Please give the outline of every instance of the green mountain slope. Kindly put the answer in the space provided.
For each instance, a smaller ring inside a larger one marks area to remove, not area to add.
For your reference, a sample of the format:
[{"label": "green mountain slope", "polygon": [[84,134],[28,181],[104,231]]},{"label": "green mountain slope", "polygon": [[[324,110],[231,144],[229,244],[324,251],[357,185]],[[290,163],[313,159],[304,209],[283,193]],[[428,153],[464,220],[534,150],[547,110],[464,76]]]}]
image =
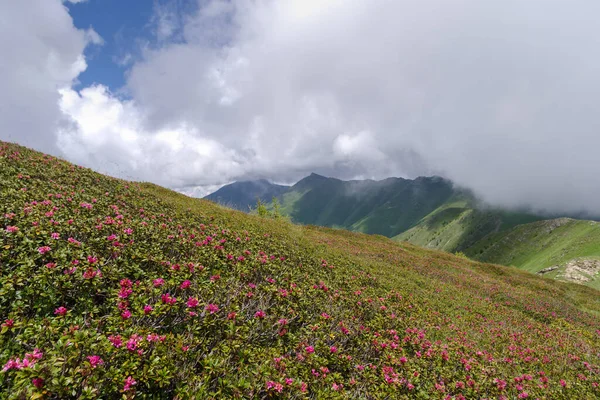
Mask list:
[{"label": "green mountain slope", "polygon": [[592,288],[548,280],[508,267],[476,263],[464,258],[394,242],[383,237],[292,224],[241,213],[153,185],[118,180],[15,145],[0,142],[0,398],[147,398],[160,399],[175,398],[416,399],[469,398],[594,398],[599,397],[600,295]]},{"label": "green mountain slope", "polygon": [[261,179],[262,180],[236,182],[224,186],[215,192],[205,197],[205,199],[210,200],[231,208],[247,212],[256,206],[258,198],[263,202],[270,202],[273,197],[277,197],[289,190],[288,186],[279,185],[268,182],[267,180]]},{"label": "green mountain slope", "polygon": [[406,241],[420,246],[452,252],[464,251],[475,245],[478,241],[491,234],[507,230],[517,225],[539,220],[543,218],[531,214],[484,208],[479,208],[471,196],[461,194],[457,194],[441,206],[425,217],[414,227],[394,237],[395,240]]},{"label": "green mountain slope", "polygon": [[359,181],[344,181],[314,174],[300,181],[281,197],[282,211],[291,217],[293,221],[299,223],[349,229],[360,232],[379,234],[390,237],[406,230],[448,200],[455,192],[452,183],[439,177],[419,178],[412,180],[397,178],[390,178],[380,181],[367,180]]},{"label": "green mountain slope", "polygon": [[593,221],[577,220],[566,218],[561,218],[516,226],[510,230],[492,235],[487,237],[464,252],[472,258],[484,261],[516,266],[527,271],[536,273],[544,269],[552,267],[559,267],[543,274],[546,276],[558,279],[574,281],[600,288],[600,260],[600,242],[600,223]]}]

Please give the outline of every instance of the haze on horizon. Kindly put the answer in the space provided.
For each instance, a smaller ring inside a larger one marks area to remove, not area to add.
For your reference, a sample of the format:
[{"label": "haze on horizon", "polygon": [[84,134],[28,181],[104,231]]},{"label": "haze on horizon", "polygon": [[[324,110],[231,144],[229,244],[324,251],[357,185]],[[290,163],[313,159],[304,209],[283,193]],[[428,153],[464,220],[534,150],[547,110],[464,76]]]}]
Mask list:
[{"label": "haze on horizon", "polygon": [[[262,178],[290,184],[312,172],[344,179],[440,175],[471,189],[486,202],[507,207],[527,206],[552,212],[600,214],[600,115],[598,111],[600,56],[597,51],[600,40],[600,3],[592,0],[488,0],[395,0],[162,0],[128,3],[111,0],[22,0],[0,2],[0,138],[48,152],[111,175],[153,182],[187,192],[205,193],[229,181]],[[111,15],[128,14],[142,16],[136,21],[108,23]],[[103,6],[109,13],[95,12]]]}]

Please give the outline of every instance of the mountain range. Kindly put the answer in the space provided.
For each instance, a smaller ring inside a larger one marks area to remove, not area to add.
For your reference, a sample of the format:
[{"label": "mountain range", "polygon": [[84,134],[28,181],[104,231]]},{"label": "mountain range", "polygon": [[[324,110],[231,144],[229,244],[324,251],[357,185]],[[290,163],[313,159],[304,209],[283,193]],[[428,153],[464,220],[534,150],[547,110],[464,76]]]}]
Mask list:
[{"label": "mountain range", "polygon": [[250,212],[259,200],[267,203],[275,196],[280,204],[280,211],[295,223],[345,229],[362,233],[383,235],[399,242],[405,241],[424,247],[453,252],[461,252],[473,259],[513,266],[548,277],[600,287],[600,238],[600,225],[594,221],[581,220],[556,216],[542,216],[528,210],[511,210],[491,207],[479,201],[470,190],[458,187],[450,180],[437,176],[412,179],[392,178],[381,180],[354,180],[346,181],[313,173],[291,186],[275,185],[265,180],[236,182],[225,186],[205,198],[236,209]]}]

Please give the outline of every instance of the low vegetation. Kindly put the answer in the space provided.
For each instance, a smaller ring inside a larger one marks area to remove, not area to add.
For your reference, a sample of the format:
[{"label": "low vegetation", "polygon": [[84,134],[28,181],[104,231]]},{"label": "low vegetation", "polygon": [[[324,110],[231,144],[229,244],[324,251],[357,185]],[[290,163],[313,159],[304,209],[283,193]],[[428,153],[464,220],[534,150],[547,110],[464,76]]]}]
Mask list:
[{"label": "low vegetation", "polygon": [[600,297],[597,291],[583,286],[546,280],[512,268],[473,262],[465,258],[397,243],[386,238],[324,228],[296,226],[285,221],[228,210],[207,201],[190,198],[156,186],[117,180],[13,144],[0,144],[0,398],[308,398],[331,399],[372,398],[462,399],[467,398],[599,398]]}]

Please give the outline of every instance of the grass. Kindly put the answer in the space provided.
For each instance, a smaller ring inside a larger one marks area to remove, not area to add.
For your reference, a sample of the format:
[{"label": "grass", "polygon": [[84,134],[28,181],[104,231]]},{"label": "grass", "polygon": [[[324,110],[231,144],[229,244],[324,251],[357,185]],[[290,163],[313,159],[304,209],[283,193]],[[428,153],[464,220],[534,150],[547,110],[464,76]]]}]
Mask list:
[{"label": "grass", "polygon": [[543,279],[514,268],[476,262],[450,254],[397,243],[384,237],[311,226],[300,226],[225,209],[207,201],[190,198],[155,185],[117,180],[13,144],[0,143],[0,363],[0,398],[271,398],[314,399],[403,398],[598,398],[600,297],[593,288]]},{"label": "grass", "polygon": [[[547,276],[556,277],[563,269],[565,263],[578,258],[593,258],[600,257],[600,224],[596,222],[568,219],[559,219],[538,222],[518,226],[508,231],[489,236],[465,253],[471,257],[486,261],[509,265],[513,265],[530,272],[536,272],[547,267],[556,266],[562,267]],[[600,281],[594,280],[588,283],[598,289]]]}]

